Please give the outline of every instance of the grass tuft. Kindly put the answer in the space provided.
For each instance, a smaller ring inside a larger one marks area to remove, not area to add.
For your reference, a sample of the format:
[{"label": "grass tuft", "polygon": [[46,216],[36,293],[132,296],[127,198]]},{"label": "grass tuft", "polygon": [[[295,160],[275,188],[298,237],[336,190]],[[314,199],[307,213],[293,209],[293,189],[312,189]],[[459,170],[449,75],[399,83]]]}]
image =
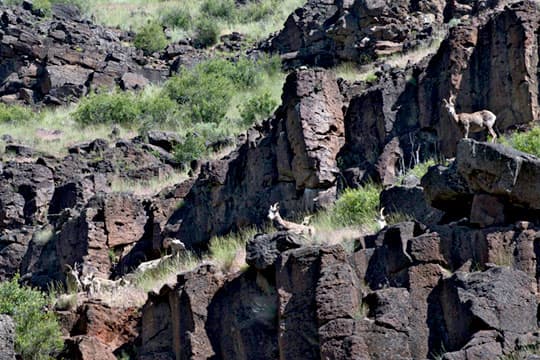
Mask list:
[{"label": "grass tuft", "polygon": [[531,154],[535,156],[540,157],[540,126],[535,126],[528,131],[524,132],[516,132],[511,135],[507,137],[502,137],[500,140],[502,144],[513,147],[517,150]]},{"label": "grass tuft", "polygon": [[164,285],[168,283],[176,283],[176,277],[179,273],[192,270],[200,263],[200,259],[194,254],[189,252],[176,256],[172,256],[162,259],[157,267],[148,270],[143,272],[135,272],[134,286],[146,292],[153,290],[159,290]]},{"label": "grass tuft", "polygon": [[248,228],[237,233],[233,233],[223,236],[218,236],[211,239],[209,245],[209,249],[208,260],[213,262],[225,272],[237,271],[245,266],[245,248],[247,241],[259,232],[254,228]]}]

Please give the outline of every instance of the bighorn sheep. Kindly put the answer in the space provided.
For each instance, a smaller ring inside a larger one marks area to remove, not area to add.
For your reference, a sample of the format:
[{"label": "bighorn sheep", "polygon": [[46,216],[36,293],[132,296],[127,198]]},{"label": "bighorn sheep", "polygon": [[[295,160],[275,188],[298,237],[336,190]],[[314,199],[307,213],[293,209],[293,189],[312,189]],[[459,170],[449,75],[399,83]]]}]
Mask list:
[{"label": "bighorn sheep", "polygon": [[170,248],[173,256],[179,255],[180,253],[185,251],[186,249],[184,244],[181,240],[167,237],[163,241],[163,247],[166,248]]},{"label": "bighorn sheep", "polygon": [[[308,235],[310,236],[314,234],[314,228],[303,224],[299,224],[287,221],[281,218],[279,211],[279,203],[274,203],[276,204],[271,205],[269,210],[268,217],[276,228],[281,231],[287,231],[301,235]],[[304,219],[304,223],[308,222],[309,218]]]},{"label": "bighorn sheep", "polygon": [[380,230],[386,227],[387,225],[386,217],[384,214],[384,207],[383,207],[380,209],[379,216],[376,220]]},{"label": "bighorn sheep", "polygon": [[75,293],[79,292],[82,288],[82,285],[80,280],[79,279],[79,273],[77,267],[77,263],[75,263],[73,268],[68,264],[64,264],[64,272],[66,283],[66,288],[69,293]]},{"label": "bighorn sheep", "polygon": [[88,289],[88,295],[94,295],[99,294],[103,291],[109,291],[114,293],[116,291],[121,287],[130,285],[130,282],[124,278],[120,278],[116,280],[111,280],[97,277],[92,273],[91,281],[90,285]]},{"label": "bighorn sheep", "polygon": [[448,100],[443,99],[443,104],[449,114],[452,118],[460,127],[464,133],[464,137],[468,139],[469,132],[478,132],[487,129],[492,137],[492,143],[498,137],[493,129],[497,117],[491,112],[487,110],[482,110],[472,113],[461,113],[457,114],[455,108],[455,95],[451,94]]}]

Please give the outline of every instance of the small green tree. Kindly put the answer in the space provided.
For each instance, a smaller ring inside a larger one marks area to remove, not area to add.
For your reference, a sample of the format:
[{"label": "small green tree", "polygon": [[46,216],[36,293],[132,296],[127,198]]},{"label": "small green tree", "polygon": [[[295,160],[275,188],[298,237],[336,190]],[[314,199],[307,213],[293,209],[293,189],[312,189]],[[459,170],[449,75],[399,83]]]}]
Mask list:
[{"label": "small green tree", "polygon": [[188,133],[183,142],[179,144],[174,148],[173,153],[176,160],[182,163],[188,163],[193,160],[200,159],[206,153],[206,149],[205,142],[204,138],[198,135],[193,133]]},{"label": "small green tree", "polygon": [[336,201],[332,216],[336,222],[344,226],[367,224],[373,223],[377,215],[377,210],[379,202],[379,195],[381,189],[377,186],[372,184],[368,184],[357,189],[347,189],[341,194],[340,198]]},{"label": "small green tree", "polygon": [[196,23],[194,27],[195,36],[194,37],[194,45],[199,48],[205,48],[214,45],[217,41],[219,34],[219,29],[217,23],[212,19],[203,17],[199,19]]},{"label": "small green tree", "polygon": [[11,280],[0,283],[0,313],[12,316],[16,324],[15,345],[16,352],[25,360],[48,360],[56,353],[61,350],[63,345],[62,336],[59,326],[53,312],[44,310],[50,303],[45,295],[39,291],[23,286],[19,284],[19,276],[17,275]]},{"label": "small green tree", "polygon": [[232,95],[232,84],[230,80],[219,74],[204,72],[197,69],[192,71],[186,70],[176,76],[171,78],[165,85],[165,90],[169,97],[177,102],[180,107],[180,112],[185,122],[195,122],[220,123],[224,118],[228,108]]},{"label": "small green tree", "polygon": [[249,126],[256,122],[269,117],[278,104],[276,100],[274,100],[269,92],[265,92],[251,98],[245,103],[239,106],[240,114],[242,119],[242,123]]},{"label": "small green tree", "polygon": [[18,123],[25,122],[31,120],[35,118],[35,114],[28,108],[22,106],[14,105],[7,105],[3,103],[0,103],[0,123]]},{"label": "small green tree", "polygon": [[134,42],[135,47],[143,50],[146,54],[150,54],[154,52],[162,50],[168,44],[167,39],[163,31],[161,24],[156,21],[150,21],[139,30],[135,37]]}]

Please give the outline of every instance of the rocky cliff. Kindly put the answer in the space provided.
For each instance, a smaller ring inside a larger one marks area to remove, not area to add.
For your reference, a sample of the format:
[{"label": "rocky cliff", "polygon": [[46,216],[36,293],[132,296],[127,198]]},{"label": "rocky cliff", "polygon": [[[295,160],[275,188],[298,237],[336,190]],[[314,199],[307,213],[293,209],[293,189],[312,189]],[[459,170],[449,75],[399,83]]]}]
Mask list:
[{"label": "rocky cliff", "polygon": [[[149,295],[142,310],[129,302],[131,293],[114,305],[89,299],[72,311],[58,310],[67,340],[64,357],[111,359],[125,349],[143,359],[462,359],[492,359],[538,342],[538,204],[540,162],[537,158],[486,142],[483,132],[466,141],[440,102],[455,93],[458,111],[492,110],[497,116],[498,132],[528,126],[536,120],[538,111],[538,8],[534,2],[406,2],[362,1],[339,3],[311,1],[291,15],[282,32],[271,39],[269,49],[280,52],[289,65],[331,65],[345,61],[362,61],[420,45],[452,18],[464,16],[432,54],[401,69],[383,64],[372,81],[351,83],[320,67],[292,70],[284,85],[281,104],[272,117],[252,128],[238,139],[238,147],[224,157],[195,165],[190,178],[151,196],[112,191],[115,179],[163,179],[182,167],[169,153],[179,139],[172,133],[150,131],[147,138],[97,140],[74,145],[63,158],[44,155],[5,136],[8,155],[0,163],[0,278],[10,278],[18,271],[29,284],[45,287],[53,281],[66,281],[65,266],[81,265],[81,274],[113,279],[162,254],[165,238],[181,240],[188,249],[204,253],[212,236],[264,224],[269,205],[280,201],[283,217],[292,218],[331,206],[342,189],[376,181],[386,186],[380,202],[390,213],[405,213],[417,219],[390,226],[377,233],[356,238],[352,252],[341,245],[306,245],[291,233],[281,232],[255,235],[246,246],[248,269],[228,273],[206,262]],[[2,58],[0,95],[7,101],[62,103],[102,85],[134,88],[163,78],[181,54],[147,57],[118,43],[127,36],[86,22],[61,7],[52,19],[36,22],[31,10],[2,9],[0,48]],[[449,166],[434,166],[418,185],[390,187],[406,168],[429,158],[456,158]]]},{"label": "rocky cliff", "polygon": [[[492,359],[538,341],[537,330],[538,279],[537,250],[538,229],[531,220],[537,216],[534,207],[538,177],[530,175],[540,169],[539,160],[504,147],[469,140],[460,142],[455,163],[448,169],[433,168],[422,182],[429,202],[443,211],[457,212],[471,222],[426,226],[416,221],[400,223],[386,228],[378,234],[357,239],[355,251],[349,253],[341,246],[298,246],[298,240],[289,232],[255,236],[247,245],[249,270],[226,276],[210,265],[203,265],[191,273],[179,276],[177,284],[152,294],[143,310],[141,358],[185,359],[200,358],[233,359],[315,359],[324,358],[347,359],[422,359],[435,357],[445,359]],[[448,183],[448,171],[458,171],[454,178],[464,187],[457,187],[455,182]],[[462,202],[458,211],[450,204],[453,200]],[[472,197],[473,201],[463,204],[462,196]],[[501,168],[514,169],[508,176]]]}]

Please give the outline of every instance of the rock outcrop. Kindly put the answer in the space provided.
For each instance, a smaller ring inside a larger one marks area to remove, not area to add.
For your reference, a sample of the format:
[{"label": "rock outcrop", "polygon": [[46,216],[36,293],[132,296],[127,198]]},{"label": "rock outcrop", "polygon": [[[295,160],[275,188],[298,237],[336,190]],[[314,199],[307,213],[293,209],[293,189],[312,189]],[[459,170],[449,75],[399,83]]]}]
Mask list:
[{"label": "rock outcrop", "polygon": [[419,4],[407,0],[395,2],[375,1],[331,1],[325,2],[311,1],[291,14],[278,34],[268,40],[268,46],[271,50],[279,52],[289,65],[307,64],[328,67],[346,61],[365,63],[377,56],[389,55],[409,48],[428,38],[441,28],[444,19],[443,12],[446,5],[445,1],[430,1]]},{"label": "rock outcrop", "polygon": [[[144,309],[142,327],[150,330],[142,340],[143,358],[154,356],[173,360],[178,349],[190,348],[194,332],[200,340],[196,350],[176,356],[181,359],[216,356],[225,359],[276,358],[292,358],[319,359],[321,355],[327,357],[369,359],[418,359],[449,352],[448,359],[463,352],[479,351],[477,346],[486,346],[497,356],[514,350],[518,340],[533,339],[536,327],[537,279],[535,254],[530,257],[527,236],[536,236],[536,230],[517,232],[511,228],[503,229],[491,228],[481,233],[463,226],[456,235],[449,226],[435,227],[436,232],[411,224],[404,223],[385,231],[373,242],[366,242],[367,247],[348,255],[341,246],[321,247],[303,247],[280,252],[271,267],[265,267],[261,271],[251,268],[224,281],[214,272],[209,273],[204,267],[183,277],[177,286],[163,288],[159,295],[153,295]],[[181,293],[189,290],[198,300],[178,302],[175,289]],[[503,267],[490,264],[493,260],[501,264],[508,256],[517,258]],[[471,261],[486,270],[471,271]],[[196,319],[189,327],[185,319]]]},{"label": "rock outcrop", "polygon": [[538,158],[501,145],[495,144],[482,143],[466,139],[459,142],[456,161],[448,167],[433,167],[423,179],[422,183],[426,190],[427,200],[435,207],[447,212],[452,212],[471,219],[482,226],[512,222],[516,220],[528,220],[535,221],[538,217],[538,193],[539,189],[538,176],[540,169],[540,162]]},{"label": "rock outcrop", "polygon": [[[114,184],[124,182],[145,184],[154,179],[165,179],[177,171],[161,157],[157,158],[151,146],[161,149],[162,153],[170,156],[171,144],[179,139],[167,138],[167,133],[152,133],[151,138],[155,145],[143,143],[140,139],[127,140],[121,139],[113,143],[100,139],[73,145],[69,150],[70,154],[62,158],[31,151],[21,152],[2,163],[0,199],[0,279],[8,278],[19,272],[34,284],[45,287],[50,281],[63,281],[63,265],[83,264],[85,269],[105,277],[120,275],[137,266],[140,262],[159,257],[162,249],[162,232],[168,219],[191,187],[192,180],[163,191],[161,195],[138,195],[131,192],[120,192],[114,189]],[[14,140],[10,140],[9,146],[20,147]],[[177,163],[176,168],[184,166]]]},{"label": "rock outcrop", "polygon": [[382,69],[376,73],[378,80],[372,85],[364,84],[354,92],[350,86],[341,85],[345,98],[350,99],[345,116],[345,144],[339,157],[340,167],[349,186],[358,186],[371,179],[390,186],[404,170],[428,158],[453,157],[456,152],[456,142],[463,137],[458,126],[448,115],[442,105],[442,100],[453,94],[457,95],[457,112],[472,112],[483,109],[489,109],[497,115],[496,128],[501,132],[530,123],[537,118],[537,105],[538,82],[535,70],[538,64],[536,31],[540,17],[534,2],[525,1],[515,3],[473,20],[472,24],[464,23],[451,28],[448,36],[433,55],[404,70]]},{"label": "rock outcrop", "polygon": [[133,34],[116,29],[107,28],[97,25],[82,17],[74,6],[55,4],[53,8],[52,18],[46,18],[29,8],[0,6],[1,19],[0,26],[0,52],[3,58],[0,73],[0,100],[7,103],[16,103],[58,105],[64,104],[85,95],[91,90],[112,89],[118,86],[124,90],[137,90],[150,83],[158,83],[163,81],[173,72],[178,70],[181,66],[193,66],[195,62],[204,58],[203,54],[189,45],[172,44],[161,53],[145,56],[143,51],[124,44],[133,41]]},{"label": "rock outcrop", "polygon": [[170,222],[180,227],[170,235],[181,239],[189,248],[204,249],[211,235],[221,234],[248,226],[261,224],[265,221],[269,205],[279,201],[284,215],[292,215],[327,206],[335,200],[338,175],[337,156],[344,142],[343,127],[342,99],[337,83],[331,73],[320,70],[305,70],[289,74],[284,87],[283,102],[273,118],[248,131],[247,138],[237,149],[222,159],[204,164],[197,179],[185,199],[184,206],[172,216]]},{"label": "rock outcrop", "polygon": [[[154,328],[142,342],[145,356],[152,354],[169,354],[163,358],[174,358],[175,349],[186,347],[175,343],[174,328],[189,333],[196,332],[204,345],[198,348],[197,356],[230,359],[270,358],[425,359],[438,354],[444,359],[497,358],[538,342],[537,329],[538,288],[540,273],[537,262],[539,229],[531,222],[536,213],[535,170],[538,159],[499,145],[463,139],[459,144],[456,159],[450,168],[432,167],[416,191],[425,190],[424,209],[430,208],[426,201],[441,210],[430,209],[439,218],[427,226],[414,220],[386,227],[380,233],[359,239],[353,252],[348,254],[341,245],[325,246],[307,246],[288,233],[260,234],[248,242],[246,252],[249,269],[226,277],[204,266],[181,277],[177,286],[166,286],[147,303],[143,312],[143,327]],[[189,285],[190,293],[198,294],[197,301],[186,301],[181,308],[177,304],[174,290],[187,291]],[[503,214],[504,222],[489,222],[491,212],[499,209]],[[194,314],[199,314],[194,326],[186,328],[182,321],[194,318]],[[165,330],[156,324],[167,327],[171,337],[151,336]],[[176,358],[193,358],[188,353]],[[522,189],[533,189],[528,196]],[[453,217],[461,220],[448,224]],[[190,286],[202,286],[198,291]]]},{"label": "rock outcrop", "polygon": [[425,46],[441,33],[446,24],[452,19],[463,19],[467,21],[474,17],[482,16],[515,1],[455,1],[435,0],[419,2],[406,0],[394,1],[368,1],[364,0],[348,1],[321,1],[311,0],[291,14],[286,21],[282,30],[262,44],[262,48],[268,51],[278,52],[282,57],[286,65],[294,67],[301,65],[312,65],[328,67],[345,62],[351,62],[363,64],[377,58],[405,52],[418,46]]}]

